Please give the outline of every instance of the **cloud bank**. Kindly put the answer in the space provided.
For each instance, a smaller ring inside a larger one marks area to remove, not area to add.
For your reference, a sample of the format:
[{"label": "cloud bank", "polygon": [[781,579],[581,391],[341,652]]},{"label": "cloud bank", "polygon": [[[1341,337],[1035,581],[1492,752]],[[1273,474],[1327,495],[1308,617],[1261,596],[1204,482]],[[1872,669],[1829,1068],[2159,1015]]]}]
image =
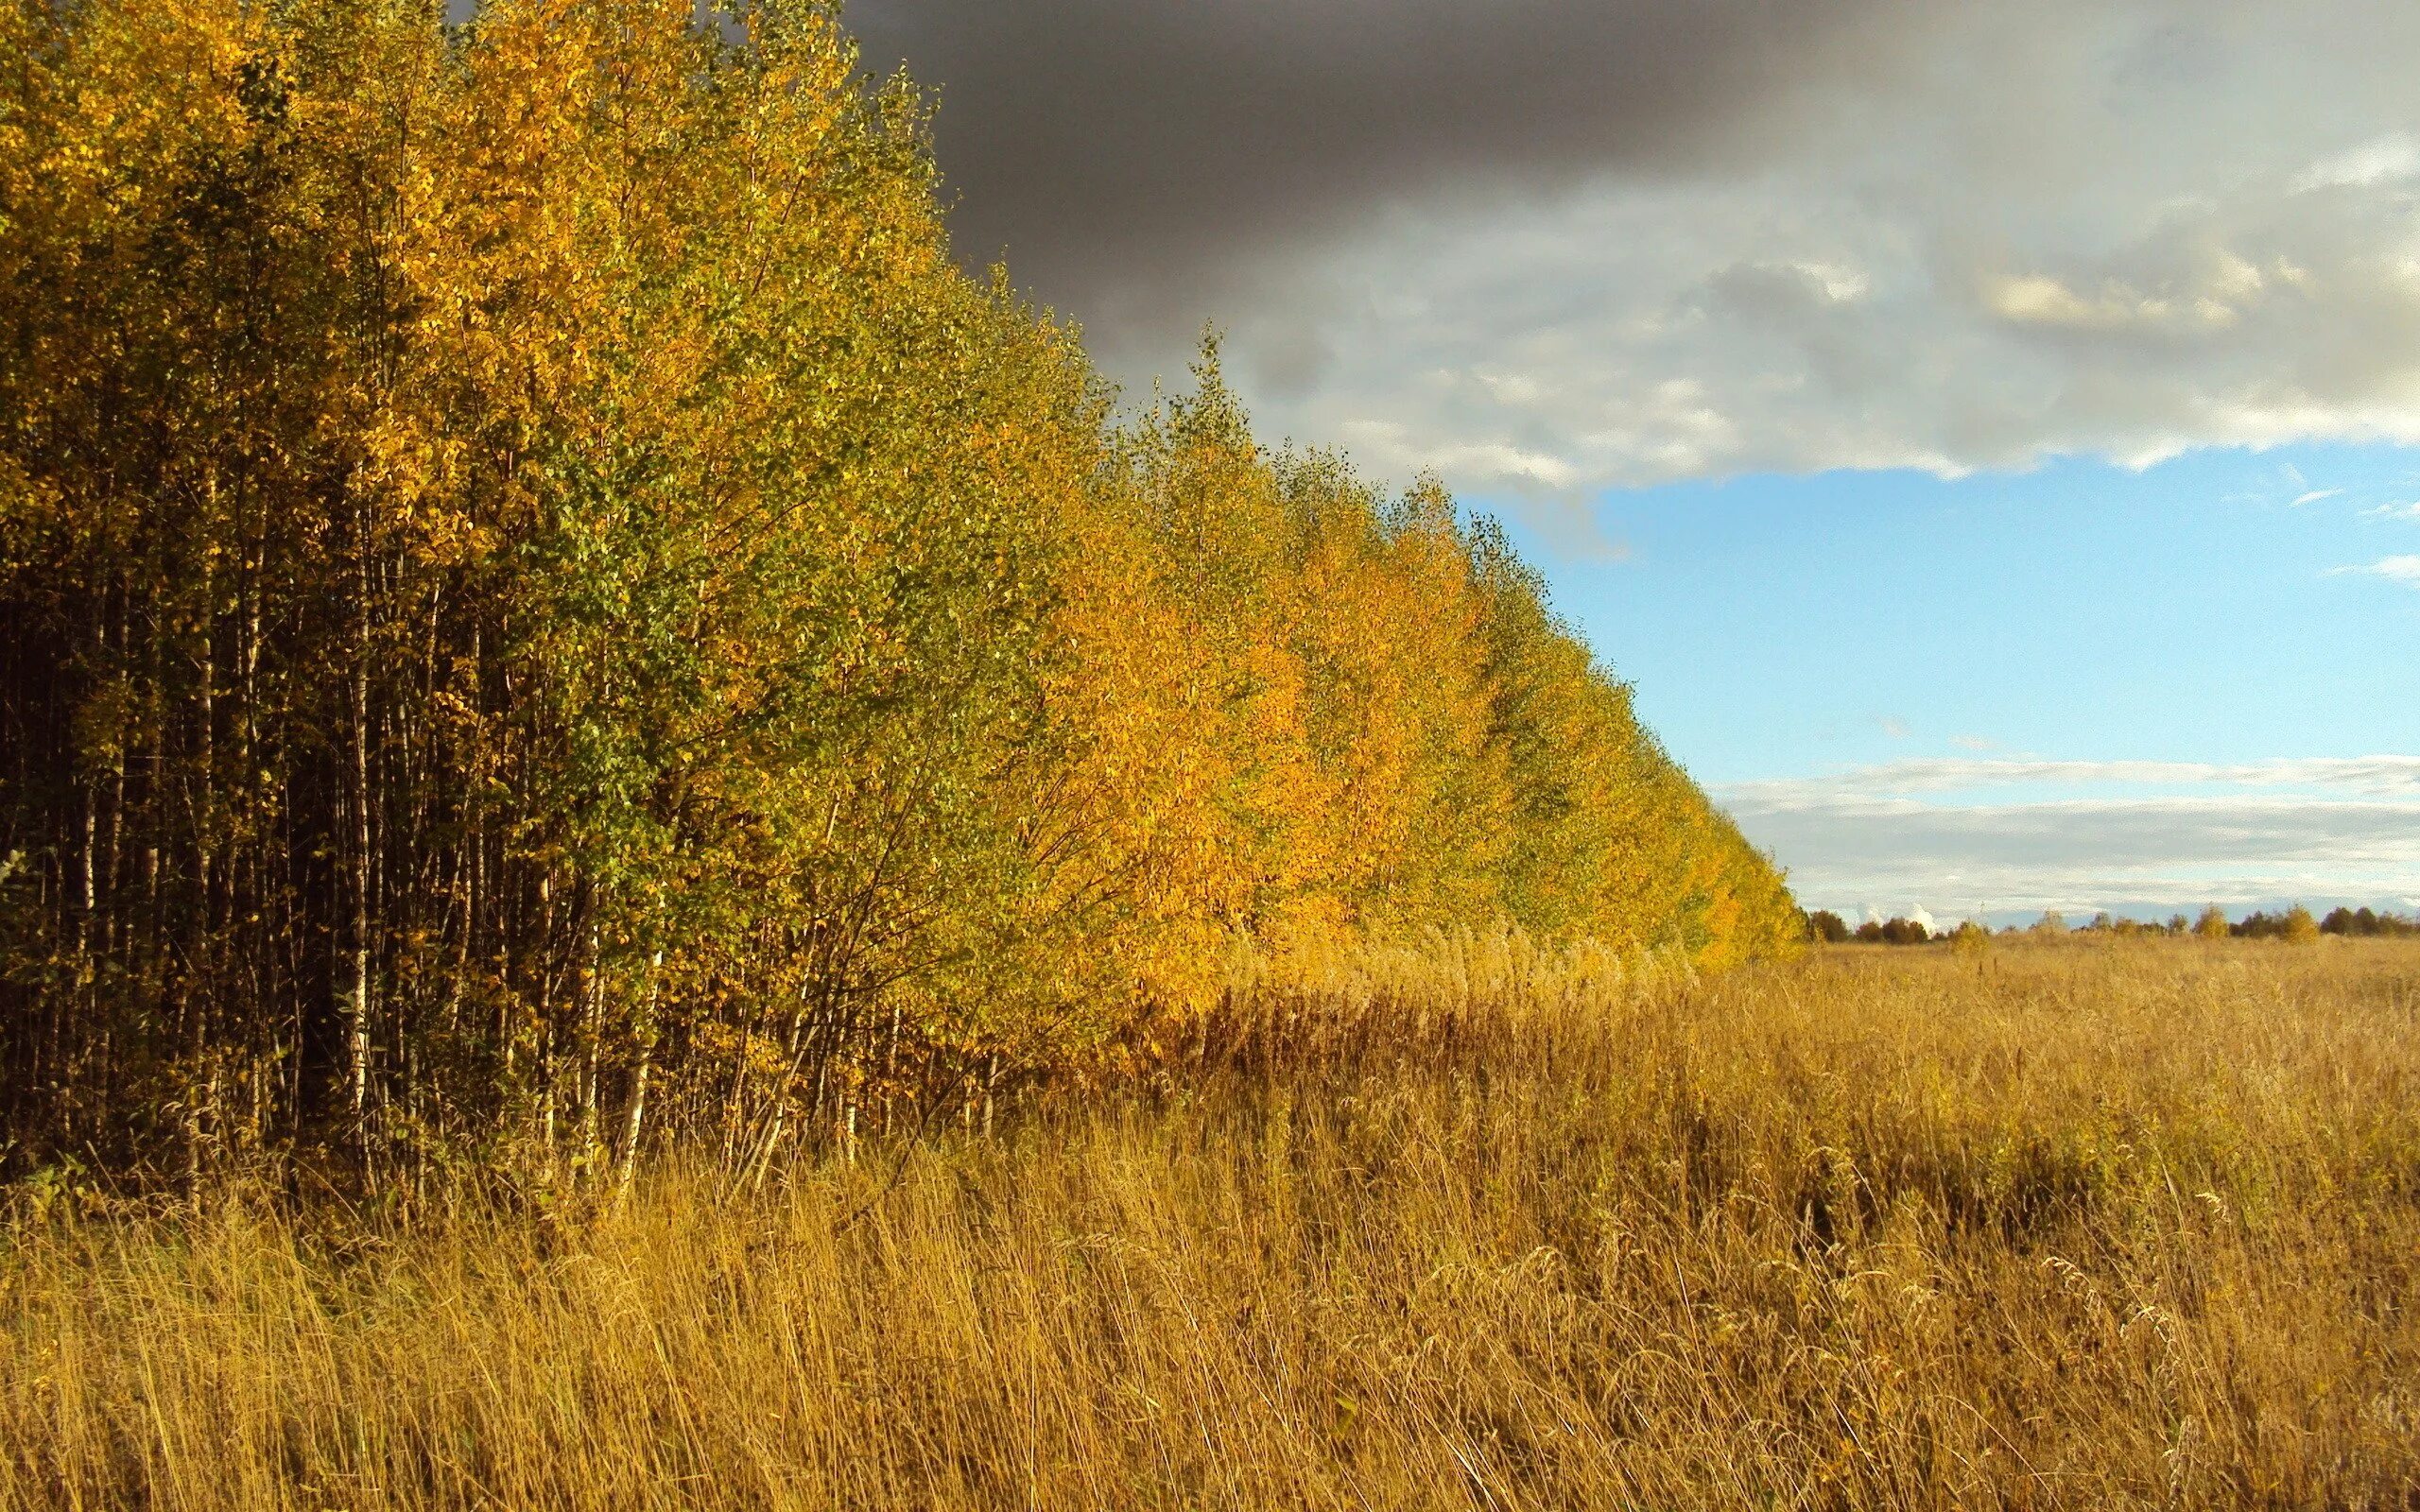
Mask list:
[{"label": "cloud bank", "polygon": [[2420,103],[2404,65],[2420,52],[2420,9],[2346,0],[2052,0],[2028,7],[1901,0],[1802,7],[1774,0],[1309,0],[1132,7],[1098,0],[862,0],[851,13],[875,67],[900,58],[942,94],[940,152],[960,198],[955,230],[973,261],[1006,250],[1018,279],[1087,323],[1097,352],[1130,381],[1178,371],[1200,320],[1227,325],[1232,369],[1274,430],[1343,444],[1383,472],[1435,466],[1464,490],[1548,493],[1752,471],[1911,466],[1947,474],[2083,452],[2143,464],[2191,447],[2337,437],[2420,441]]},{"label": "cloud bank", "polygon": [[1717,793],[1748,833],[1789,865],[1802,902],[1854,915],[1920,904],[1949,917],[1987,911],[1996,917],[2048,910],[2189,911],[2210,902],[2239,909],[2289,901],[2420,905],[2420,757],[2377,757],[2237,764],[1944,759],[1893,763],[1819,777],[1737,783]]}]

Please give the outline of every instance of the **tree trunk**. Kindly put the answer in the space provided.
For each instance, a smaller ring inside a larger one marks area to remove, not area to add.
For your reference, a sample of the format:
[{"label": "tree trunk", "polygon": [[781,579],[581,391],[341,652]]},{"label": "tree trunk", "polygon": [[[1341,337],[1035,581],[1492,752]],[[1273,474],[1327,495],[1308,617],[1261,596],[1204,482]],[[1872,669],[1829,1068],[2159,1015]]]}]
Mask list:
[{"label": "tree trunk", "polygon": [[349,689],[351,749],[352,971],[347,997],[349,1104],[356,1147],[366,1163],[370,1155],[369,1105],[372,942],[371,904],[372,833],[369,783],[369,728],[368,706],[370,585],[368,569],[367,509],[363,505],[355,512],[356,550],[358,557],[356,634]]},{"label": "tree trunk", "polygon": [[637,1030],[637,1060],[633,1074],[616,1183],[617,1197],[626,1197],[633,1183],[656,1040],[656,1009],[663,956],[660,949],[651,957],[646,1004]]}]

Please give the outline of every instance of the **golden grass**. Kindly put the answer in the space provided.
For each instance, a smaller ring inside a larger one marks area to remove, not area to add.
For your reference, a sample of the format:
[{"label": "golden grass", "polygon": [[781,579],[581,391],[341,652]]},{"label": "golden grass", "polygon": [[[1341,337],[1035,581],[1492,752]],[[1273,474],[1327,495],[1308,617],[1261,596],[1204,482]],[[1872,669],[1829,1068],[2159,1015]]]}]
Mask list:
[{"label": "golden grass", "polygon": [[0,1263],[0,1506],[220,1508],[2414,1506],[2420,1496],[2420,947],[2331,941],[2305,949],[2256,944],[1833,953],[1707,984],[1641,981],[1608,963],[1552,961],[1501,946],[1331,964],[1310,995],[1261,991],[1140,1069],[1141,1092],[1025,1108],[985,1140],[958,1137],[798,1172],[783,1190],[734,1195],[702,1176],[658,1169],[625,1207],[571,1224],[486,1204],[385,1226],[221,1200],[198,1215],[73,1216],[23,1200]]}]

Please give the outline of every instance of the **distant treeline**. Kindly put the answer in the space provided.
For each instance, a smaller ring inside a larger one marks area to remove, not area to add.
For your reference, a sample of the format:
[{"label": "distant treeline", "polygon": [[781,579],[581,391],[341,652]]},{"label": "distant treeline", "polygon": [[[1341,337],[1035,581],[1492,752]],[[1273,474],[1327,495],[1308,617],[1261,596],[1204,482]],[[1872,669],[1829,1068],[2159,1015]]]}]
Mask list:
[{"label": "distant treeline", "polygon": [[[2318,925],[2322,934],[2360,937],[2420,936],[2420,919],[2393,913],[2378,913],[2367,905],[2354,910],[2340,906],[2327,913]],[[2245,924],[2268,917],[2255,914]]]},{"label": "distant treeline", "polygon": [[1897,916],[1886,920],[1869,919],[1854,928],[1830,910],[1817,910],[1806,917],[1806,936],[1814,942],[1834,944],[1851,942],[1899,945],[1925,943],[1936,937],[1931,928],[1922,921]]},{"label": "distant treeline", "polygon": [[91,0],[0,12],[0,1152],[184,1170],[270,1151],[330,1151],[362,1171],[516,1160],[595,1177],[677,1133],[741,1171],[843,1133],[939,1117],[1215,997],[1233,953],[1450,926],[1512,927],[1717,967],[1795,944],[1799,917],[1779,877],[1635,721],[1628,693],[1552,613],[1536,575],[1430,481],[1389,498],[1331,454],[1262,448],[1207,351],[1195,391],[1122,419],[1070,330],[953,264],[938,212],[925,102],[905,81],[870,84],[825,5],[750,5],[744,24],[699,24],[687,0],[497,1],[457,27],[434,5]]},{"label": "distant treeline", "polygon": [[[2216,905],[2204,910],[2196,920],[2177,913],[2164,922],[2120,919],[2103,911],[2083,925],[2070,928],[2064,916],[2054,910],[2029,926],[2003,928],[2001,935],[2062,937],[2071,935],[2129,936],[2161,935],[2178,936],[2305,939],[2324,935],[2362,937],[2420,936],[2420,919],[2367,907],[2336,907],[2322,920],[2299,904],[2276,914],[2256,911],[2232,922]],[[1806,916],[1806,937],[1813,942],[1908,945],[1987,933],[1980,924],[1962,922],[1950,931],[1939,931],[1922,921],[1898,916],[1887,920],[1870,919],[1853,928],[1830,910],[1816,910]]]}]

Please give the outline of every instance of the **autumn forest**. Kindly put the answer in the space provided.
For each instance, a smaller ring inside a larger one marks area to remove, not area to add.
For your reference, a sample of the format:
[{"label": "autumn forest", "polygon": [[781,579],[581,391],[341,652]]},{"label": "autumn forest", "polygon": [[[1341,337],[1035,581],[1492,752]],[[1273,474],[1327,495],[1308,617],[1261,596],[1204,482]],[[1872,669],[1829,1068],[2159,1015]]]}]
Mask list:
[{"label": "autumn forest", "polygon": [[1634,718],[1627,690],[1560,622],[1501,531],[1426,479],[1392,494],[1330,452],[1263,445],[1220,374],[1215,339],[1181,393],[1117,395],[1093,371],[1074,328],[953,262],[918,88],[865,77],[834,13],[818,3],[751,7],[745,24],[696,26],[685,4],[501,0],[452,26],[430,5],[12,0],[0,14],[0,1151],[18,1173],[66,1159],[173,1188],[222,1170],[296,1160],[355,1187],[489,1168],[601,1188],[672,1147],[741,1177],[862,1135],[988,1115],[1000,1099],[1185,1033],[1243,971],[1307,952],[1475,932],[1714,969],[1794,947],[1803,926],[1781,880]]}]

